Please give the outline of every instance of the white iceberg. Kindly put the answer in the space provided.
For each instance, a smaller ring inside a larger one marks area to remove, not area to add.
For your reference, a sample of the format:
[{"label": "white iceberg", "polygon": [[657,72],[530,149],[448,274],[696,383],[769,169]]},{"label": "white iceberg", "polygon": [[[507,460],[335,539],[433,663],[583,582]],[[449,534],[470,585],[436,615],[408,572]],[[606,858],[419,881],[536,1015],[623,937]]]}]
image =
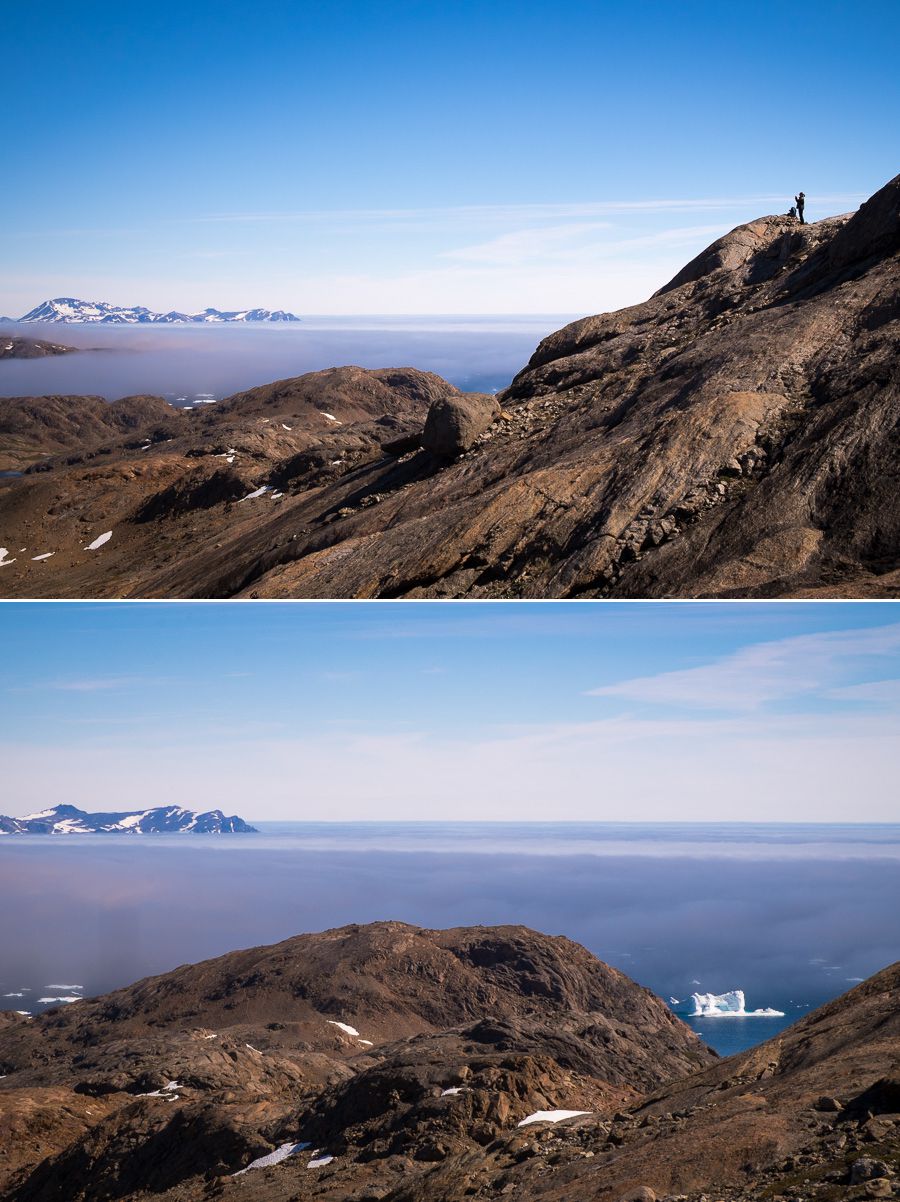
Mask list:
[{"label": "white iceberg", "polygon": [[785,1013],[768,1007],[747,1011],[745,1004],[745,996],[743,990],[732,990],[719,995],[711,993],[702,994],[698,993],[692,994],[693,1010],[690,1017],[783,1017]]}]

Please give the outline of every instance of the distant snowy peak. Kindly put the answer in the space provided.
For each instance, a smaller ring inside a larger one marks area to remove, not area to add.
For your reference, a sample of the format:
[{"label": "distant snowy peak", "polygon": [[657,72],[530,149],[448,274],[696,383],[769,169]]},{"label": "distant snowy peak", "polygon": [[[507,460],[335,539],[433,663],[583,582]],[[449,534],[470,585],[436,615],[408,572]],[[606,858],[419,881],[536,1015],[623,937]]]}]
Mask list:
[{"label": "distant snowy peak", "polygon": [[256,833],[255,829],[237,816],[226,816],[220,809],[199,813],[175,806],[153,808],[140,811],[89,813],[70,805],[57,806],[20,818],[0,816],[0,834],[100,834],[115,833],[138,834],[171,833],[221,834],[230,833]]},{"label": "distant snowy peak", "polygon": [[300,320],[296,315],[282,310],[272,311],[261,308],[238,311],[220,311],[211,307],[195,314],[172,311],[164,314],[155,312],[142,306],[124,307],[64,297],[45,301],[17,320],[23,323],[104,324],[132,325],[137,324],[174,324],[178,323],[219,324],[223,323],[296,322]]}]

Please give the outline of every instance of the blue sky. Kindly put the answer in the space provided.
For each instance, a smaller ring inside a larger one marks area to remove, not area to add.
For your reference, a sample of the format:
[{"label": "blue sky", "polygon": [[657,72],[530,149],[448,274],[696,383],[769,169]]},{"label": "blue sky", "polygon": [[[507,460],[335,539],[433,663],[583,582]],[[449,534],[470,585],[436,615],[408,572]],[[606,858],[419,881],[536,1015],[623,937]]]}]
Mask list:
[{"label": "blue sky", "polygon": [[898,819],[894,786],[900,764],[900,622],[891,603],[603,603],[364,603],[324,604],[7,603],[0,607],[0,745],[6,813],[22,814],[62,800],[95,808],[174,803],[239,812],[250,819],[499,819],[888,821]]},{"label": "blue sky", "polygon": [[762,213],[787,210],[796,189],[807,191],[810,219],[854,208],[895,173],[900,87],[896,65],[900,10],[893,0],[825,0],[814,5],[647,0],[637,4],[599,0],[342,0],[276,0],[249,8],[232,0],[145,5],[49,0],[37,21],[27,6],[6,6],[0,102],[8,118],[0,215],[4,259],[0,312],[16,317],[46,296],[73,295],[162,309],[266,305],[310,313],[593,312],[642,299],[719,233]]}]

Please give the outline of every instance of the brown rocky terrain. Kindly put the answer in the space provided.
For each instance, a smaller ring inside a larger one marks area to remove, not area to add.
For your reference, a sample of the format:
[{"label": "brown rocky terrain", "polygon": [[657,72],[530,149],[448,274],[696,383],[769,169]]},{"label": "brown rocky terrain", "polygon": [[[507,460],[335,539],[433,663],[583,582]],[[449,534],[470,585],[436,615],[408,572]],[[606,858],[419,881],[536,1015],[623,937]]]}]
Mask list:
[{"label": "brown rocky terrain", "polygon": [[30,359],[76,352],[78,348],[49,341],[11,335],[5,335],[0,330],[0,359]]},{"label": "brown rocky terrain", "polygon": [[339,1154],[352,1182],[418,1175],[447,1156],[480,1148],[535,1110],[562,1107],[611,1114],[666,1081],[714,1062],[715,1056],[658,999],[572,942],[513,927],[427,931],[400,923],[379,923],[296,937],[278,945],[234,953],[28,1019],[8,1015],[0,1031],[0,1191],[19,1200],[129,1198],[176,1189],[175,1197],[202,1197],[212,1179],[242,1190],[247,1182],[231,1175],[286,1141],[312,1141]]},{"label": "brown rocky terrain", "polygon": [[[345,367],[252,390],[214,407],[172,416],[178,431],[161,437],[154,428],[81,450],[49,444],[50,456],[0,493],[0,534],[12,557],[0,574],[0,589],[8,596],[287,597],[422,597],[895,596],[900,588],[900,507],[898,503],[900,363],[900,181],[897,176],[854,213],[802,226],[790,217],[762,217],[720,238],[644,304],[578,321],[549,336],[500,398],[463,397],[444,381],[409,370],[370,372]],[[90,535],[115,528],[101,552],[83,554]],[[33,564],[30,554],[54,550],[54,557]],[[235,500],[268,485],[269,491],[235,505]],[[18,436],[7,418],[3,443]]]},{"label": "brown rocky terrain", "polygon": [[[525,1202],[673,1202],[889,1198],[900,1193],[900,963],[885,970],[755,1049],[721,1061],[653,996],[566,939],[510,927],[426,931],[397,922],[303,936],[183,968],[30,1020],[7,1017],[0,1036],[0,1191],[15,1202],[125,1199],[200,1202],[209,1198],[266,1202],[453,1202],[510,1197]],[[583,1112],[519,1125],[527,1116],[558,1110]]]}]

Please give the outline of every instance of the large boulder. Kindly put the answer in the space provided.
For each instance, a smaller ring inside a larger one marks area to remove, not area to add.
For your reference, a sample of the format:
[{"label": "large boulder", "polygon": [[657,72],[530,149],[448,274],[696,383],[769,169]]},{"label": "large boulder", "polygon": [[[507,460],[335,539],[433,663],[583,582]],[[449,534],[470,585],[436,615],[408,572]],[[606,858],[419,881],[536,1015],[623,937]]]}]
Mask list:
[{"label": "large boulder", "polygon": [[441,458],[452,459],[469,449],[500,413],[500,408],[496,398],[485,394],[462,394],[437,399],[431,405],[428,412],[422,437],[422,446]]}]

